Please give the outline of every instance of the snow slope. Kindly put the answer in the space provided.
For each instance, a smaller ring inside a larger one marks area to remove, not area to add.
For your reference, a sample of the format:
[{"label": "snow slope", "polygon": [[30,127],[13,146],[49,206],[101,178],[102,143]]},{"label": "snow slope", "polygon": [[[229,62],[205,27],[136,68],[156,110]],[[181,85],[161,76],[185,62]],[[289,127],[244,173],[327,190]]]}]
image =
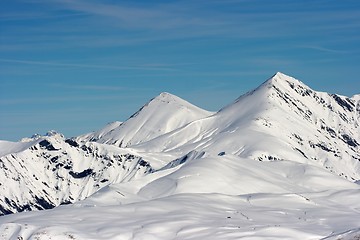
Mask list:
[{"label": "snow slope", "polygon": [[164,92],[150,101],[123,123],[115,127],[113,125],[93,134],[87,134],[76,139],[79,141],[95,141],[101,143],[111,144],[121,147],[127,147],[150,140],[180,127],[197,119],[204,118],[212,113],[199,108],[180,98],[168,93]]},{"label": "snow slope", "polygon": [[99,130],[79,136],[76,139],[77,141],[82,142],[96,141],[100,139],[105,135],[108,134],[113,131],[117,128],[123,123],[118,121],[117,121],[107,124],[106,126]]},{"label": "snow slope", "polygon": [[261,161],[286,160],[301,162],[323,167],[334,173],[352,181],[360,180],[360,102],[357,96],[352,98],[314,91],[300,81],[281,73],[277,73],[256,89],[240,97],[233,103],[225,107],[212,116],[194,121],[184,126],[145,143],[133,147],[140,151],[171,152],[184,154],[193,150],[204,151],[213,154],[224,152]]},{"label": "snow slope", "polygon": [[[35,139],[20,143],[14,143],[10,144],[14,152],[0,157],[0,214],[6,214],[23,211],[47,209],[52,208],[61,204],[66,204],[78,201],[87,197],[108,184],[117,182],[128,181],[153,171],[149,163],[129,150],[120,149],[112,146],[102,145],[89,142],[80,146],[76,141],[65,139],[60,133],[55,135],[39,137]],[[7,141],[5,147],[10,145]],[[1,143],[1,149],[5,143]]]},{"label": "snow slope", "polygon": [[[69,139],[55,132],[42,136],[36,136],[17,143],[0,141],[0,210],[3,214],[56,207],[50,210],[24,212],[0,217],[0,239],[342,239],[356,239],[360,238],[360,166],[360,95],[349,97],[315,91],[300,81],[278,72],[256,89],[242,96],[215,113],[202,110],[179,98],[167,93],[160,94],[123,123],[114,122],[95,132]],[[72,202],[64,207],[58,205]]]},{"label": "snow slope", "polygon": [[225,155],[190,160],[174,168],[156,172],[130,182],[111,185],[101,190],[89,198],[72,205],[63,206],[50,210],[9,215],[0,218],[0,239],[92,239],[245,239],[338,239],[337,236],[342,236],[346,239],[356,239],[360,233],[360,225],[358,220],[360,216],[360,186],[332,174],[323,169],[305,164],[288,161],[260,162],[235,156]]}]

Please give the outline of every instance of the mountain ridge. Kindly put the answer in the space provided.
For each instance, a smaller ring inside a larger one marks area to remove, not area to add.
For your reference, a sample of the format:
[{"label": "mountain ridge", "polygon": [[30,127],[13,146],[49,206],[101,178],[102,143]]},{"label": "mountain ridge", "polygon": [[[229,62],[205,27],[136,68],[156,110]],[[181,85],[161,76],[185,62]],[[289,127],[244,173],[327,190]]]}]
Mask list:
[{"label": "mountain ridge", "polygon": [[[0,198],[0,211],[4,214],[27,210],[52,208],[62,203],[71,203],[84,199],[103,188],[112,184],[130,181],[152,173],[176,169],[193,160],[221,156],[232,156],[264,162],[291,161],[297,164],[307,164],[324,170],[353,182],[358,182],[360,178],[360,94],[350,98],[338,95],[315,91],[297,79],[278,72],[254,90],[250,91],[216,112],[211,112],[201,109],[174,95],[164,92],[152,99],[124,122],[114,122],[97,131],[69,139],[53,131],[45,136],[35,136],[16,143],[0,141],[1,150],[0,161],[1,167],[0,188],[5,193]],[[26,166],[35,163],[36,170],[29,171]],[[28,189],[24,193],[21,187],[26,185]]]},{"label": "mountain ridge", "polygon": [[[194,149],[198,151],[213,151],[213,154],[226,151],[232,154],[239,154],[243,157],[248,157],[259,160],[280,159],[290,158],[297,161],[320,165],[345,177],[354,181],[360,178],[359,171],[359,132],[358,118],[354,109],[355,104],[350,98],[321,92],[314,91],[300,81],[281,73],[277,73],[254,90],[245,94],[210,117],[197,120],[164,135],[134,147],[146,151],[172,151],[189,152]],[[273,147],[279,146],[279,153],[266,147],[268,141],[277,143]],[[256,142],[249,142],[241,136],[257,134]],[[348,166],[335,169],[341,159]],[[261,147],[261,139],[266,139]],[[321,155],[322,160],[318,159],[317,155]],[[306,152],[310,153],[307,157]]]},{"label": "mountain ridge", "polygon": [[[205,117],[213,113],[205,110],[204,110],[176,96],[166,92],[162,92],[156,97],[152,99],[131,116],[124,122],[107,132],[103,133],[101,137],[95,140],[96,142],[110,144],[122,147],[128,147],[154,138],[158,136],[171,131],[197,119]],[[92,134],[86,134],[87,138],[83,139],[81,136],[75,139],[79,141],[86,141],[88,137],[93,138]]]},{"label": "mountain ridge", "polygon": [[44,136],[38,135],[16,142],[0,141],[0,216],[0,231],[1,239],[134,239],[234,239],[250,238],[273,239],[357,239],[360,235],[359,217],[360,177],[360,95],[349,97],[315,91],[300,81],[281,73],[276,73],[257,88],[241,96],[216,112],[205,111],[169,93],[162,93],[150,101],[124,122],[113,122],[97,131],[69,139],[52,130]]}]

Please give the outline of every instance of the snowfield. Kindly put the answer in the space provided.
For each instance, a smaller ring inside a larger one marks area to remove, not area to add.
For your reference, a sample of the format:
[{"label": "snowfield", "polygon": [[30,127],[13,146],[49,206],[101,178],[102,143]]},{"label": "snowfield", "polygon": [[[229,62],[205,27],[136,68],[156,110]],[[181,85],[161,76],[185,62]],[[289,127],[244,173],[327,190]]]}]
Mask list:
[{"label": "snowfield", "polygon": [[95,132],[69,139],[55,132],[51,132],[45,136],[36,136],[17,142],[0,141],[0,215],[0,239],[22,240],[27,239],[112,239],[116,240],[187,239],[318,239],[347,240],[360,239],[360,115],[360,95],[348,97],[314,91],[300,81],[278,72],[256,89],[242,96],[217,112],[205,111],[169,93],[163,93],[149,102],[125,122],[114,122]]},{"label": "snowfield", "polygon": [[[353,236],[360,236],[359,220],[360,215],[359,186],[318,168],[284,161],[263,163],[234,156],[218,156],[193,160],[178,167],[151,174],[134,181],[111,185],[102,189],[87,199],[71,205],[57,207],[56,209],[9,215],[0,218],[1,226],[0,230],[2,239],[16,239],[20,236],[24,239],[302,239],[357,239]],[[339,238],[335,236],[346,236],[349,238]]]}]

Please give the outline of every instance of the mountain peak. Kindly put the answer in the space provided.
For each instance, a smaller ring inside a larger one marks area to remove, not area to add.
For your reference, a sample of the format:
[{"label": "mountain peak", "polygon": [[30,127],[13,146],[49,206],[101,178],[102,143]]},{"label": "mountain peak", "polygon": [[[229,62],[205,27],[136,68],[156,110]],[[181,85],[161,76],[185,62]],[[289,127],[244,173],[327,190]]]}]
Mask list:
[{"label": "mountain peak", "polygon": [[263,88],[264,87],[268,89],[274,89],[277,91],[282,91],[290,93],[296,93],[304,96],[309,94],[314,91],[313,90],[305,84],[299,80],[295,78],[280,72],[278,72],[275,74],[261,85],[259,88]]},{"label": "mountain peak", "polygon": [[226,106],[219,110],[219,112],[235,107],[240,102],[249,96],[253,95],[255,97],[249,105],[258,104],[261,99],[266,100],[269,95],[273,94],[274,90],[278,92],[280,91],[291,92],[296,87],[300,85],[300,88],[304,88],[309,89],[306,85],[302,83],[298,80],[281,72],[277,72],[269,78],[258,87],[244,94],[239,97],[232,103]]},{"label": "mountain peak", "polygon": [[280,77],[278,78],[290,77],[290,78],[292,77],[281,72],[277,72],[270,78]]},{"label": "mountain peak", "polygon": [[172,94],[167,92],[162,92],[157,96],[160,97],[164,98],[168,97],[172,97],[176,96]]},{"label": "mountain peak", "polygon": [[105,131],[101,131],[101,136],[96,136],[91,133],[85,135],[87,139],[93,139],[97,142],[110,144],[122,147],[128,147],[147,141],[174,130],[191,122],[208,116],[214,113],[202,109],[174,95],[167,92],[162,92],[159,95],[152,99],[124,122],[115,127],[105,128]]},{"label": "mountain peak", "polygon": [[273,84],[281,84],[285,83],[289,84],[293,84],[300,85],[298,84],[304,85],[306,85],[302,83],[302,82],[295,78],[291,76],[285,74],[281,72],[278,72],[275,74],[269,79],[265,82],[271,82]]},{"label": "mountain peak", "polygon": [[159,95],[150,100],[148,104],[155,102],[170,103],[178,103],[180,105],[186,105],[191,104],[181,98],[177,96],[167,92],[161,92]]}]

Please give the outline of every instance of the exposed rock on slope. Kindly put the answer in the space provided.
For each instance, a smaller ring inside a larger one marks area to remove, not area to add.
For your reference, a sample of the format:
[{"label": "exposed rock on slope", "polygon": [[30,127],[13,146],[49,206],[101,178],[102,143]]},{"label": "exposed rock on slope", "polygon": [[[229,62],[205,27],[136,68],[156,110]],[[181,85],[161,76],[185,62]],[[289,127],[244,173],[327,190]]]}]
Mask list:
[{"label": "exposed rock on slope", "polygon": [[[73,139],[66,139],[60,134],[52,132],[45,136],[37,136],[15,143],[0,140],[0,215],[27,210],[44,209],[84,199],[106,186],[115,183],[126,182],[152,173],[161,174],[181,167],[186,163],[203,158],[214,159],[237,159],[232,156],[259,161],[284,161],[299,164],[310,165],[311,169],[320,168],[353,182],[360,180],[360,95],[349,97],[315,91],[299,81],[282,73],[277,73],[256,89],[240,97],[232,103],[215,113],[203,110],[171,94],[163,93],[149,102],[125,122],[114,122],[95,132],[83,135]],[[157,187],[155,182],[142,192],[146,195],[162,195],[153,191]],[[161,187],[175,182],[168,179],[161,181]],[[179,180],[187,177],[180,175]],[[224,174],[220,172],[219,179]]]},{"label": "exposed rock on slope", "polygon": [[4,155],[0,159],[0,215],[23,211],[47,209],[63,204],[71,203],[86,198],[104,186],[137,178],[153,171],[149,163],[148,163],[140,157],[112,146],[100,145],[96,143],[88,143],[80,145],[73,140],[63,138],[60,134],[51,136],[41,137],[22,143],[16,144],[18,150],[13,153]]},{"label": "exposed rock on slope", "polygon": [[168,151],[187,153],[194,150],[217,154],[221,152],[234,154],[243,157],[249,157],[260,161],[289,160],[306,163],[323,167],[334,173],[352,181],[360,180],[360,126],[359,109],[360,103],[358,95],[351,98],[317,91],[313,90],[298,80],[281,73],[277,73],[256,89],[240,97],[233,103],[223,108],[212,116],[194,121],[169,133],[134,147],[143,151],[153,151],[157,152]]}]

